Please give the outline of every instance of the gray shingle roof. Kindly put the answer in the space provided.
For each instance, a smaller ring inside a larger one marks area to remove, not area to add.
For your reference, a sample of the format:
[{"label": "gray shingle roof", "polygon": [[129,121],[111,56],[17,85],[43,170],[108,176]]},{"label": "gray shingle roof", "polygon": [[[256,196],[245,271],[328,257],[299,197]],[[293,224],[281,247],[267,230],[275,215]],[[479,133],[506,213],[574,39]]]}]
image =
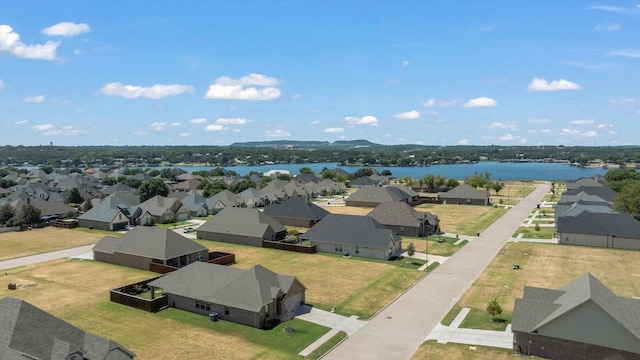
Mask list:
[{"label": "gray shingle roof", "polygon": [[133,353],[119,344],[110,340],[82,330],[24,301],[11,297],[5,297],[0,302],[0,358],[8,360],[19,359],[65,359],[73,353],[80,352],[86,360],[104,359],[111,350],[120,349],[131,358],[136,357]]},{"label": "gray shingle roof", "polygon": [[616,197],[617,197],[618,193],[610,188],[605,186],[581,186],[573,190],[569,190],[562,194],[565,195],[575,195],[583,193],[590,195],[594,195],[599,197],[604,200],[609,202],[613,202]]},{"label": "gray shingle roof", "polygon": [[359,189],[348,197],[347,200],[361,202],[380,202],[378,203],[393,201],[398,201],[407,200],[412,197],[405,193],[399,187],[382,187],[366,186]]},{"label": "gray shingle roof", "polygon": [[286,228],[268,215],[256,209],[240,208],[224,208],[214,216],[203,224],[198,227],[197,232],[208,232],[230,234],[263,238],[270,227],[276,233],[286,231]]},{"label": "gray shingle roof", "polygon": [[164,260],[171,259],[176,257],[201,251],[209,252],[207,248],[169,229],[156,227],[138,226],[119,237],[114,237],[108,236],[102,239],[93,247],[93,251],[97,251],[107,253],[114,253],[114,252]]},{"label": "gray shingle roof", "polygon": [[[409,204],[402,202],[383,202],[367,214],[382,224],[391,225],[413,227],[417,227],[426,220],[432,219],[436,218],[432,214],[424,212],[419,212],[412,208]],[[435,225],[432,220],[428,223]]]},{"label": "gray shingle roof", "polygon": [[322,208],[300,197],[294,197],[281,203],[276,203],[268,205],[264,208],[264,213],[271,216],[293,218],[301,219],[320,220],[329,214],[329,212]]},{"label": "gray shingle roof", "polygon": [[558,290],[552,290],[539,288],[525,287],[522,299],[516,299],[514,309],[512,330],[523,332],[533,332],[539,330],[547,324],[562,318],[562,316],[588,302],[592,302],[613,318],[623,327],[640,340],[640,300],[618,297],[592,275],[587,273]]},{"label": "gray shingle roof", "polygon": [[459,199],[488,199],[489,193],[485,190],[480,190],[473,187],[467,184],[461,184],[446,192],[439,192],[437,197],[444,199],[448,199],[452,198]]},{"label": "gray shingle roof", "polygon": [[401,240],[401,238],[385,226],[369,216],[329,214],[321,221],[301,236],[301,239],[316,242],[339,244],[385,249],[389,248],[391,244]]},{"label": "gray shingle roof", "polygon": [[612,213],[598,213],[582,212],[576,216],[563,216],[558,218],[557,225],[557,229],[558,233],[567,233],[588,234],[620,237],[640,240],[640,222],[628,214]]},{"label": "gray shingle roof", "polygon": [[260,311],[261,307],[270,303],[281,293],[287,293],[296,279],[294,276],[277,274],[259,264],[247,270],[200,262],[196,262],[166,275],[148,284],[152,286],[163,288],[165,293],[173,294],[195,299],[255,312]]},{"label": "gray shingle roof", "polygon": [[138,205],[144,214],[145,211],[154,216],[161,216],[168,212],[173,212],[172,208],[176,210],[180,208],[181,204],[180,200],[178,199],[160,196],[161,195],[157,195]]},{"label": "gray shingle roof", "polygon": [[215,195],[207,199],[207,204],[210,208],[214,207],[217,201],[221,201],[224,207],[236,207],[240,206],[243,202],[240,196],[228,190],[223,190]]},{"label": "gray shingle roof", "polygon": [[106,198],[99,204],[78,217],[79,219],[103,222],[110,222],[120,213],[126,216],[130,216],[130,207],[119,199],[116,197],[110,196]]}]

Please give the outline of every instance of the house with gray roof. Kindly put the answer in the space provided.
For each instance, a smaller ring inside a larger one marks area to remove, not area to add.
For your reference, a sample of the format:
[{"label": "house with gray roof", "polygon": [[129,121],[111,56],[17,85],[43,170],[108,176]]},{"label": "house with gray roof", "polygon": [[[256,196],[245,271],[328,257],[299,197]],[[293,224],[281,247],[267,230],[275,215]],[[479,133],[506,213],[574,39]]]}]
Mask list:
[{"label": "house with gray roof", "polygon": [[446,192],[438,192],[438,197],[444,204],[460,204],[483,205],[490,205],[489,192],[483,189],[477,189],[467,184],[461,184]]},{"label": "house with gray roof", "polygon": [[148,224],[152,222],[151,217],[155,223],[169,223],[174,219],[177,221],[184,221],[190,219],[190,211],[179,199],[160,196],[161,195],[157,195],[138,205],[139,211],[139,223],[143,225]]},{"label": "house with gray roof", "polygon": [[389,186],[385,187],[363,186],[346,198],[345,202],[345,206],[375,207],[384,202],[393,202],[393,201],[410,203],[413,199],[412,195],[405,192],[403,188],[399,187],[393,187]]},{"label": "house with gray roof", "polygon": [[281,224],[270,216],[256,209],[240,208],[225,208],[197,228],[196,233],[198,239],[210,240],[262,247],[262,240],[277,241],[283,240],[286,236],[286,228]]},{"label": "house with gray roof", "polygon": [[263,212],[270,216],[281,224],[287,226],[305,227],[309,228],[313,226],[329,214],[329,212],[315,204],[306,200],[301,197],[293,197],[285,201],[277,203],[273,203],[266,206]]},{"label": "house with gray roof", "polygon": [[117,231],[125,229],[126,226],[133,223],[133,215],[136,209],[114,196],[109,196],[86,212],[78,217],[78,226],[88,228],[92,228],[109,231]]},{"label": "house with gray roof", "polygon": [[566,181],[566,187],[567,191],[573,190],[582,186],[596,187],[603,186],[604,178],[597,176],[593,177],[584,177],[579,179],[575,181]]},{"label": "house with gray roof", "polygon": [[300,240],[307,240],[316,246],[317,251],[330,253],[345,254],[352,256],[371,258],[385,260],[402,253],[402,238],[393,231],[369,216],[329,214],[313,227],[300,236]]},{"label": "house with gray roof", "polygon": [[563,216],[559,217],[556,225],[559,244],[575,245],[634,250],[640,250],[640,222],[630,215],[625,213],[600,213],[584,211],[574,216]]},{"label": "house with gray roof", "polygon": [[248,208],[263,207],[269,203],[269,197],[265,194],[261,192],[254,188],[248,188],[238,194],[241,198],[244,204]]},{"label": "house with gray roof", "polygon": [[558,290],[525,286],[522,298],[515,299],[512,323],[513,341],[513,349],[521,354],[554,359],[640,359],[640,299],[620,297],[616,295],[590,273],[586,273]]},{"label": "house with gray roof", "polygon": [[363,176],[358,178],[351,181],[350,180],[349,186],[352,188],[375,187],[383,186],[379,180],[374,180],[367,176]]},{"label": "house with gray roof", "polygon": [[137,356],[125,347],[113,341],[83,330],[74,326],[23,300],[11,297],[6,297],[0,300],[0,359],[7,360],[30,359],[39,360],[118,360],[133,359]]},{"label": "house with gray roof", "polygon": [[177,268],[181,268],[195,261],[207,261],[209,252],[207,248],[195,242],[172,230],[158,227],[138,226],[119,237],[108,236],[101,239],[93,248],[94,260],[146,270],[150,270],[150,262]]},{"label": "house with gray roof", "polygon": [[206,202],[206,198],[194,191],[193,191],[185,197],[181,199],[182,204],[189,209],[191,217],[203,217],[209,215],[209,210]]},{"label": "house with gray roof", "polygon": [[615,199],[617,197],[618,193],[609,187],[605,186],[580,186],[578,188],[564,192],[562,195],[577,195],[581,193],[585,193],[585,194],[597,196],[605,201],[612,203]]},{"label": "house with gray roof", "polygon": [[437,216],[428,212],[417,211],[408,204],[403,202],[391,201],[393,202],[383,202],[371,211],[368,215],[389,228],[397,234],[402,235],[418,237],[422,237],[434,234],[439,227],[439,220]]},{"label": "house with gray roof", "polygon": [[211,197],[206,199],[206,202],[209,209],[214,209],[218,210],[230,207],[244,207],[244,202],[240,196],[228,190],[223,190]]},{"label": "house with gray roof", "polygon": [[42,218],[64,218],[68,215],[76,216],[78,212],[76,209],[62,202],[55,201],[51,202],[37,198],[27,198],[25,199],[21,199],[11,202],[11,204],[15,211],[20,211],[24,205],[30,204],[40,210]]},{"label": "house with gray roof", "polygon": [[197,262],[165,275],[149,283],[150,287],[162,289],[172,307],[183,310],[207,316],[213,313],[217,314],[218,319],[234,322],[257,328],[263,328],[270,319],[278,319],[284,314],[294,314],[305,301],[305,286],[294,276],[278,274],[260,265],[256,265],[249,269],[241,269],[201,262]]}]

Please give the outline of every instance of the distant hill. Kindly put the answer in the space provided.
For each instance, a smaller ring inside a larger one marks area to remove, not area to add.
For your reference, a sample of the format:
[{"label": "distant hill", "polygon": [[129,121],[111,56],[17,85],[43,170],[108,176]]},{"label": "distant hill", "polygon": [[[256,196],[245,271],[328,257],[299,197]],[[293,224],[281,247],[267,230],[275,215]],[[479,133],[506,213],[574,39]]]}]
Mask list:
[{"label": "distant hill", "polygon": [[234,143],[229,146],[234,147],[265,147],[275,149],[304,149],[308,150],[313,149],[339,149],[341,150],[363,148],[375,148],[386,147],[386,145],[376,144],[366,140],[355,140],[330,142],[326,141],[297,141],[277,140],[275,141],[266,141],[244,142]]}]

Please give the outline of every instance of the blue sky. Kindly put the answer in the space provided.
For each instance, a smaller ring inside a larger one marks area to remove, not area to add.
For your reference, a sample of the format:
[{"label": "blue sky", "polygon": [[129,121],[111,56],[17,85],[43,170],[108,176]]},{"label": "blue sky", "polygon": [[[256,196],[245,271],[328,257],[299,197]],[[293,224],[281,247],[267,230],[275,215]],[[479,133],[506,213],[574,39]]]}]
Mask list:
[{"label": "blue sky", "polygon": [[0,145],[161,145],[227,145],[234,142],[269,140],[345,140],[366,139],[380,144],[471,145],[639,145],[640,121],[640,1],[292,1],[58,1],[2,0],[0,10]]}]

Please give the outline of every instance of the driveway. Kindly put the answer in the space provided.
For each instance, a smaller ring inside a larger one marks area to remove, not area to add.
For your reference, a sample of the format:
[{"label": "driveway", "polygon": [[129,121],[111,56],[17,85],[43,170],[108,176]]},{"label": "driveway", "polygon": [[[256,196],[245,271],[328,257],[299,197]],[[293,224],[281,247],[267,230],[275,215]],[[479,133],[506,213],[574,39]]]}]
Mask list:
[{"label": "driveway", "polygon": [[550,189],[549,183],[537,186],[535,190],[495,222],[478,237],[465,246],[435,270],[425,277],[370,320],[360,329],[324,357],[326,359],[409,359],[431,331],[438,325],[441,320],[492,260],[531,211]]}]

